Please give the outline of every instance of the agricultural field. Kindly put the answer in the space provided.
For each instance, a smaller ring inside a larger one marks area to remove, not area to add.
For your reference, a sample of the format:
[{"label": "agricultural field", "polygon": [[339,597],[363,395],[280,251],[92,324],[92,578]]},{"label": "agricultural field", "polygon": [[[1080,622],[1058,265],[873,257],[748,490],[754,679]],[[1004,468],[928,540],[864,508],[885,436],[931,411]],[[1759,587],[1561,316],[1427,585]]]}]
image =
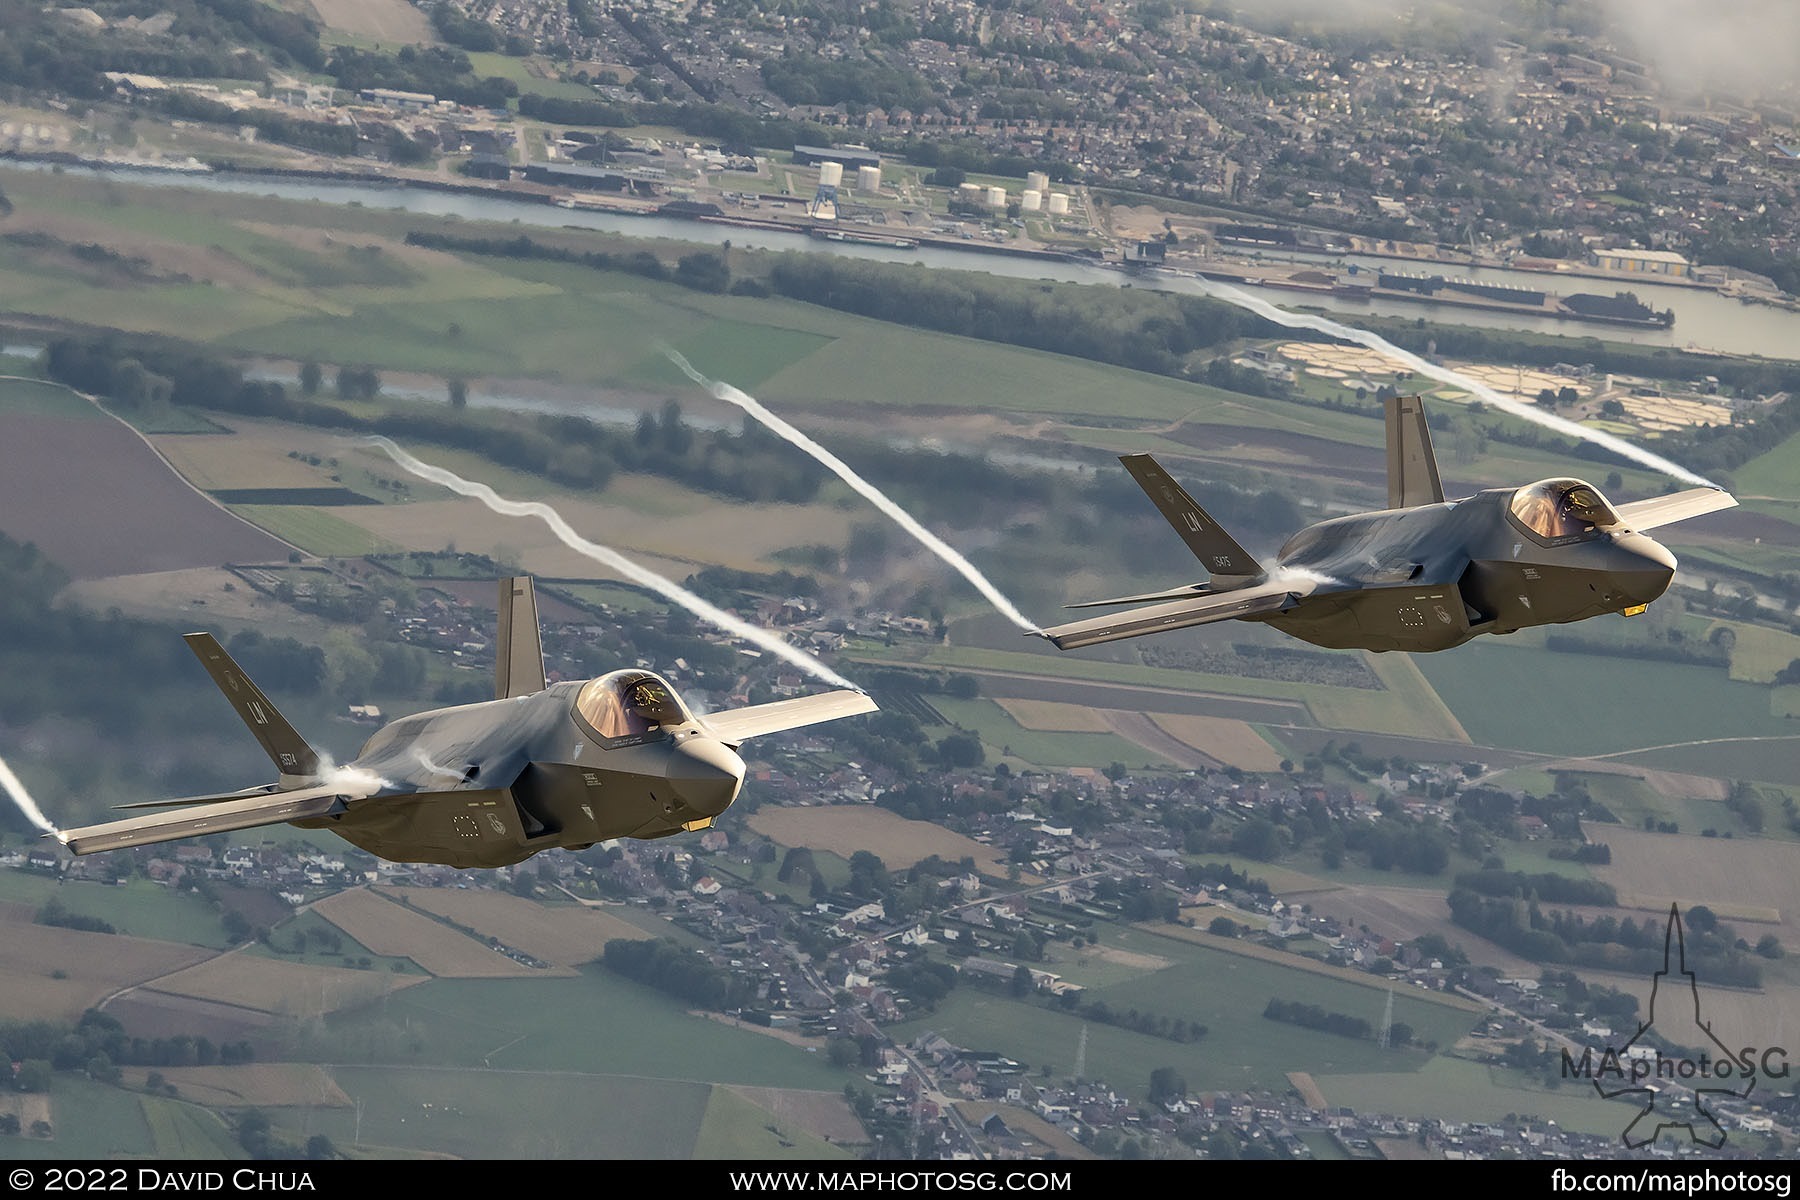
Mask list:
[{"label": "agricultural field", "polygon": [[[1267,1020],[1260,1015],[1271,998],[1300,1001],[1379,1023],[1387,998],[1383,987],[1332,978],[1199,945],[1132,927],[1103,934],[1107,946],[1168,960],[1168,965],[1086,993],[1084,1000],[1102,1000],[1115,1011],[1133,1010],[1203,1023],[1209,1032],[1198,1041],[1179,1044],[971,986],[958,987],[933,1013],[897,1027],[895,1037],[906,1038],[930,1028],[955,1043],[991,1050],[1023,1062],[1033,1074],[1046,1065],[1052,1075],[1069,1073],[1081,1029],[1085,1024],[1090,1077],[1101,1077],[1092,1064],[1105,1063],[1105,1082],[1129,1095],[1141,1095],[1157,1067],[1173,1066],[1194,1090],[1257,1088],[1285,1089],[1288,1070],[1311,1070],[1315,1075],[1382,1070],[1416,1071],[1432,1057],[1424,1050],[1382,1050],[1375,1044]],[[1478,1016],[1403,989],[1394,995],[1395,1019],[1412,1025],[1419,1043],[1451,1044],[1472,1026]]]},{"label": "agricultural field", "polygon": [[1092,708],[1072,703],[1009,698],[995,701],[1022,729],[1033,731],[1104,733],[1109,728],[1104,719]]},{"label": "agricultural field", "polygon": [[[1272,482],[1304,466],[1330,475],[1349,446],[1374,447],[1380,424],[1360,416],[1281,401],[1256,400],[1194,384],[1051,355],[852,317],[789,301],[700,294],[668,284],[561,263],[460,256],[403,245],[405,231],[447,225],[439,218],[264,198],[8,173],[7,188],[18,209],[11,222],[76,242],[94,242],[204,285],[125,279],[46,283],[42,266],[0,259],[0,293],[15,311],[161,329],[264,358],[368,363],[382,370],[491,381],[524,379],[669,396],[707,408],[711,403],[664,358],[661,347],[681,349],[707,375],[747,389],[779,410],[799,409],[821,423],[878,415],[892,435],[979,447],[1002,433],[1078,443],[1118,453],[1132,437],[1181,435],[1162,445],[1240,468],[1253,463]],[[579,249],[643,246],[616,235],[544,229],[532,236]],[[514,226],[458,221],[460,234],[516,233]],[[1492,469],[1507,476],[1546,471],[1496,457]],[[943,379],[957,379],[959,399],[944,403]],[[733,250],[740,265],[765,252]]]},{"label": "agricultural field", "polygon": [[313,905],[313,911],[330,921],[350,937],[378,954],[410,958],[432,976],[459,978],[501,978],[545,974],[520,963],[444,922],[364,887],[336,893]]},{"label": "agricultural field", "polygon": [[242,954],[225,954],[154,980],[150,986],[156,992],[288,1018],[306,1019],[366,1003],[400,989],[426,982],[423,976],[382,971],[303,964]]},{"label": "agricultural field", "polygon": [[165,1160],[184,1159],[230,1160],[245,1153],[223,1121],[217,1114],[194,1103],[167,1097],[145,1095],[139,1098],[143,1116],[150,1133],[152,1157]]},{"label": "agricultural field", "polygon": [[[323,1067],[308,1063],[249,1063],[232,1066],[170,1066],[157,1069],[167,1082],[175,1084],[182,1099],[216,1108],[325,1106],[330,1107],[350,1107],[353,1103]],[[122,1081],[127,1087],[144,1087],[149,1068],[127,1068]]]},{"label": "agricultural field", "polygon": [[1617,1135],[1629,1125],[1641,1106],[1629,1102],[1602,1100],[1588,1083],[1572,1084],[1552,1090],[1529,1084],[1523,1075],[1449,1056],[1437,1056],[1421,1070],[1405,1074],[1375,1072],[1322,1077],[1317,1080],[1329,1104],[1349,1106],[1360,1112],[1435,1116],[1443,1120],[1463,1122],[1499,1122],[1510,1112],[1556,1121],[1564,1129],[1599,1135]]},{"label": "agricultural field", "polygon": [[759,1027],[729,1025],[692,1011],[661,993],[594,966],[574,976],[468,980],[438,979],[390,996],[383,1004],[340,1014],[330,1022],[328,1041],[342,1048],[335,1061],[417,1061],[509,1072],[571,1072],[669,1079],[704,1079],[719,1083],[841,1092],[848,1075],[829,1064],[824,1055],[773,1037]]},{"label": "agricultural field", "polygon": [[1687,833],[1664,834],[1618,827],[1583,825],[1591,840],[1604,840],[1612,849],[1612,863],[1590,867],[1596,877],[1616,887],[1621,904],[1664,914],[1672,901],[1686,907],[1703,903],[1725,918],[1729,914],[1782,925],[1783,940],[1800,945],[1800,934],[1792,924],[1800,919],[1800,875],[1794,871],[1794,847],[1788,843],[1758,838],[1706,838]]},{"label": "agricultural field", "polygon": [[1152,714],[1151,719],[1167,733],[1224,765],[1255,772],[1271,772],[1279,770],[1282,755],[1248,723],[1229,719],[1190,715]]},{"label": "agricultural field", "polygon": [[577,906],[547,906],[512,894],[489,890],[401,887],[381,887],[378,894],[444,918],[558,967],[574,967],[599,957],[609,940],[644,938],[645,932],[604,910]]},{"label": "agricultural field", "polygon": [[992,848],[931,823],[908,820],[880,807],[859,805],[814,807],[794,806],[762,806],[746,822],[753,831],[781,845],[829,851],[847,860],[858,850],[879,847],[883,862],[891,869],[904,869],[933,854],[952,864],[971,856],[982,871],[1004,877],[1007,863]]},{"label": "agricultural field", "polygon": [[[650,500],[668,508],[668,500],[653,500],[659,490],[628,489],[622,504],[609,491],[595,499],[564,494],[554,506],[578,536],[628,556],[634,561],[678,579],[708,564],[758,572],[778,568],[774,553],[797,544],[842,545],[848,538],[853,516],[827,504],[793,505],[711,504],[646,520],[640,505]],[[421,551],[443,550],[448,540],[464,551],[507,551],[494,557],[517,559],[528,572],[552,579],[607,579],[616,573],[563,543],[544,521],[497,514],[477,500],[452,496],[433,485],[415,481],[412,502],[331,510],[330,519],[366,531],[366,539],[388,547]],[[397,471],[380,452],[359,447],[345,456],[344,462],[377,463]],[[414,449],[415,454],[430,465],[450,465],[436,447]],[[489,483],[491,468],[470,463],[468,478]],[[491,482],[505,499],[529,499],[541,484],[521,496]]]},{"label": "agricultural field", "polygon": [[1800,500],[1800,448],[1800,435],[1790,437],[1732,472],[1731,479],[1734,490],[1741,497],[1771,497],[1789,500]]},{"label": "agricultural field", "polygon": [[996,702],[984,699],[960,700],[933,695],[930,705],[957,728],[978,733],[990,756],[1031,767],[1053,769],[1122,761],[1130,764],[1165,769],[1174,763],[1167,755],[1118,732],[1117,715],[1105,710],[1093,710],[1108,732],[1098,733],[1030,730],[1019,725]]},{"label": "agricultural field", "polygon": [[[1725,780],[1671,774],[1624,767],[1602,771],[1558,771],[1558,779],[1578,781],[1627,831],[1641,831],[1646,821],[1673,822],[1680,830],[1696,835],[1708,830],[1737,837],[1762,836],[1790,840],[1796,835],[1781,821],[1779,800],[1761,800],[1765,815],[1762,830],[1751,830],[1742,818],[1723,803],[1729,788]],[[1587,832],[1592,839],[1610,841],[1607,824],[1592,824]]]},{"label": "agricultural field", "polygon": [[[1704,904],[1752,945],[1767,934],[1774,934],[1790,956],[1800,944],[1800,878],[1794,871],[1792,843],[1755,838],[1710,838],[1588,826],[1589,838],[1606,841],[1612,850],[1612,863],[1592,868],[1596,877],[1616,887],[1620,905],[1641,921],[1665,923],[1671,903],[1685,911]],[[1708,987],[1702,971],[1698,979],[1705,1016],[1732,1032],[1725,1040],[1743,1039],[1773,1043],[1800,1002],[1800,990],[1788,960],[1751,959],[1762,967],[1763,987],[1760,991]],[[1648,1003],[1651,979],[1609,976],[1605,981],[1639,996],[1641,1003]]]},{"label": "agricultural field", "polygon": [[4,1016],[16,1019],[75,1019],[81,1012],[122,988],[143,984],[207,959],[211,952],[195,946],[39,925],[33,922],[34,906],[0,902],[0,978],[5,978]]},{"label": "agricultural field", "polygon": [[1790,790],[1800,786],[1800,733],[1790,732],[1793,723],[1777,717],[1784,732],[1749,736],[1724,736],[1677,742],[1621,755],[1618,761],[1651,769],[1671,770],[1704,774],[1726,779],[1744,779],[1788,786]]},{"label": "agricultural field", "polygon": [[41,874],[9,871],[1,872],[0,900],[16,901],[36,908],[53,900],[69,914],[105,920],[118,934],[218,950],[230,945],[215,907],[191,893],[178,893],[144,879],[136,879],[123,886],[92,880],[61,881]]},{"label": "agricultural field", "polygon": [[[104,1160],[124,1155],[151,1156],[160,1146],[139,1095],[98,1083],[73,1073],[58,1073],[48,1098],[48,1117],[54,1131],[50,1138],[10,1137],[1,1142],[9,1158],[41,1161]],[[205,1138],[196,1138],[197,1144],[206,1144]]]},{"label": "agricultural field", "polygon": [[434,41],[429,21],[421,10],[400,0],[305,0],[321,21],[329,28],[386,43],[429,43]]},{"label": "agricultural field", "polygon": [[[43,384],[0,381],[0,530],[21,541],[31,541],[78,580],[285,557],[289,547],[235,517],[192,488],[123,422],[70,408],[71,417],[46,399]],[[22,397],[16,410],[11,397]]]},{"label": "agricultural field", "polygon": [[[1492,639],[1473,642],[1452,652],[1414,656],[1418,667],[1478,745],[1521,748],[1572,756],[1617,753],[1715,738],[1793,734],[1792,726],[1770,717],[1767,688],[1728,678],[1723,670],[1625,657],[1561,653],[1542,648],[1540,631],[1522,631],[1495,645]],[[1580,720],[1545,721],[1547,697],[1590,696]],[[1682,704],[1631,703],[1623,698],[1682,696]],[[1724,770],[1718,775],[1765,778],[1746,770]],[[1715,774],[1710,768],[1695,766],[1694,774]]]},{"label": "agricultural field", "polygon": [[395,544],[329,511],[304,506],[261,504],[235,504],[229,509],[232,513],[284,543],[318,557],[357,557],[369,554],[391,552],[397,548]]},{"label": "agricultural field", "polygon": [[[303,1114],[338,1145],[382,1158],[384,1145],[458,1158],[553,1159],[825,1158],[850,1156],[742,1097],[705,1082],[624,1076],[335,1067],[338,1083],[362,1101],[361,1140],[357,1142],[353,1116],[336,1110]],[[299,1124],[301,1112],[271,1114],[278,1125]]]}]

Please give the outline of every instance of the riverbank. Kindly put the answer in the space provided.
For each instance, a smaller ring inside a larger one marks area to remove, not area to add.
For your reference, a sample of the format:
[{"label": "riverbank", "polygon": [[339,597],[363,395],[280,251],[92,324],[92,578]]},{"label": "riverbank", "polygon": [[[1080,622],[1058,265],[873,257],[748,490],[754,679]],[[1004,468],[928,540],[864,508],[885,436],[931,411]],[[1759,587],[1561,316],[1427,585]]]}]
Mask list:
[{"label": "riverbank", "polygon": [[[1101,257],[1099,249],[1002,243],[957,237],[915,221],[908,226],[844,222],[845,230],[919,238],[918,248],[811,236],[797,209],[787,220],[768,220],[769,214],[707,207],[720,215],[714,222],[660,210],[661,204],[649,197],[607,196],[613,202],[603,209],[555,206],[556,188],[436,177],[321,162],[316,167],[194,172],[101,160],[0,154],[0,169],[16,172],[59,172],[144,186],[271,196],[330,205],[397,210],[433,218],[556,228],[589,229],[630,237],[768,252],[808,252],[1034,280],[1130,287],[1203,295],[1213,286],[1200,278],[1158,270],[1154,265]],[[1645,279],[1642,294],[1655,293],[1654,306],[1674,310],[1681,340],[1670,329],[1630,325],[1582,326],[1511,307],[1473,308],[1378,297],[1352,300],[1329,291],[1288,289],[1300,305],[1323,308],[1352,323],[1375,318],[1423,319],[1456,327],[1513,331],[1574,341],[1598,335],[1679,352],[1684,344],[1726,354],[1790,359],[1800,345],[1800,314],[1779,307],[1748,304],[1707,289],[1654,287]],[[1173,268],[1261,266],[1267,274],[1296,275],[1306,268],[1292,259],[1245,264],[1171,256]],[[1542,276],[1484,271],[1482,281],[1536,289]],[[1271,287],[1267,293],[1273,301],[1282,291]],[[1361,264],[1374,277],[1375,262]]]}]

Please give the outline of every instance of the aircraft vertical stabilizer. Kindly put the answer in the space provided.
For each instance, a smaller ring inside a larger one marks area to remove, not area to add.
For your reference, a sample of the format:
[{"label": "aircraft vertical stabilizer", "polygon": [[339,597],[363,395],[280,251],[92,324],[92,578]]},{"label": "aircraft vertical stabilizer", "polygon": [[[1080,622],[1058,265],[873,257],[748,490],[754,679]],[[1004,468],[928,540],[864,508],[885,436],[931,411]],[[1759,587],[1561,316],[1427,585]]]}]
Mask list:
[{"label": "aircraft vertical stabilizer", "polygon": [[1440,503],[1445,499],[1421,399],[1417,396],[1397,396],[1388,398],[1385,409],[1388,488],[1388,506],[1391,510]]},{"label": "aircraft vertical stabilizer", "polygon": [[1263,575],[1262,566],[1201,508],[1180,484],[1173,480],[1148,452],[1121,456],[1121,462],[1157,508],[1212,576],[1233,578],[1238,581]]},{"label": "aircraft vertical stabilizer", "polygon": [[499,581],[498,626],[496,649],[496,700],[532,694],[543,690],[546,685],[539,620],[532,578],[528,576],[504,578]]},{"label": "aircraft vertical stabilizer", "polygon": [[284,788],[315,779],[320,768],[320,757],[227,653],[211,633],[191,633],[183,637],[213,680],[280,771]]}]

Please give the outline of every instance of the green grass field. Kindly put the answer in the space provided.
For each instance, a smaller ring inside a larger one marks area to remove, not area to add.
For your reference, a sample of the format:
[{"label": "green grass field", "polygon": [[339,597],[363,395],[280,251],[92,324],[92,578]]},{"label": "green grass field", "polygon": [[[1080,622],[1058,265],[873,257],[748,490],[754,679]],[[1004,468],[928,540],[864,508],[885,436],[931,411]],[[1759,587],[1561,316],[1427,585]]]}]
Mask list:
[{"label": "green grass field", "polygon": [[[1683,830],[1697,833],[1709,828],[1738,837],[1755,835],[1739,817],[1722,802],[1698,797],[1665,795],[1638,779],[1623,775],[1599,773],[1564,773],[1587,786],[1589,794],[1615,816],[1622,827],[1642,830],[1646,819],[1662,822],[1674,822]],[[1777,818],[1778,804],[1765,801],[1765,836],[1794,837]],[[1589,828],[1591,840],[1605,841],[1604,823]]]},{"label": "green grass field", "polygon": [[[1169,960],[1167,965],[1091,991],[1085,998],[1103,1000],[1116,1011],[1133,1010],[1204,1023],[1210,1032],[1197,1042],[1180,1043],[1132,1031],[970,985],[959,986],[934,1013],[902,1024],[893,1032],[902,1040],[929,1028],[959,1044],[997,1051],[1024,1063],[1033,1075],[1046,1065],[1054,1076],[1072,1071],[1074,1049],[1086,1027],[1088,1076],[1136,1098],[1147,1093],[1151,1072],[1164,1065],[1177,1069],[1192,1090],[1286,1088],[1285,1073],[1301,1069],[1321,1074],[1378,1070],[1416,1071],[1431,1058],[1425,1050],[1381,1050],[1372,1039],[1365,1042],[1264,1019],[1261,1014],[1270,998],[1297,1000],[1380,1023],[1386,1000],[1386,988],[1349,982],[1155,935],[1142,929],[1107,926],[1100,934],[1103,947]],[[1478,1014],[1444,1006],[1409,988],[1395,991],[1395,1019],[1413,1025],[1418,1040],[1448,1044],[1473,1026]]]},{"label": "green grass field", "polygon": [[[1176,766],[1170,760],[1121,736],[1108,733],[1030,730],[1022,726],[995,702],[981,699],[961,700],[933,695],[930,704],[956,726],[978,733],[991,759],[1004,757],[1022,764],[1042,768],[1091,766],[1117,762],[1160,769]],[[948,730],[931,726],[927,736],[940,736]]]},{"label": "green grass field", "polygon": [[75,392],[60,384],[24,379],[0,378],[0,415],[11,413],[44,415],[83,420],[105,419],[105,414]]},{"label": "green grass field", "polygon": [[1652,768],[1677,771],[1728,779],[1742,779],[1800,787],[1800,730],[1794,730],[1791,722],[1784,722],[1789,731],[1783,734],[1752,739],[1727,738],[1704,744],[1684,745],[1652,750],[1621,756],[1618,761]]},{"label": "green grass field", "polygon": [[1011,651],[917,643],[899,643],[892,647],[863,641],[849,655],[851,661],[929,665],[952,670],[1004,671],[1049,677],[1147,686],[1178,691],[1290,700],[1305,704],[1322,726],[1350,731],[1452,737],[1458,733],[1441,702],[1431,698],[1429,683],[1398,666],[1383,669],[1392,672],[1400,690],[1335,687],[1244,676],[1230,676],[1112,661],[1084,652],[1062,654],[1049,647]]},{"label": "green grass field", "polygon": [[538,1071],[339,1066],[331,1072],[341,1088],[361,1104],[359,1142],[355,1111],[337,1108],[271,1110],[271,1120],[294,1136],[321,1131],[346,1150],[383,1157],[380,1147],[401,1147],[472,1159],[521,1159],[688,1158],[696,1143],[712,1086],[705,1082],[661,1077],[602,1076],[551,1070]]},{"label": "green grass field", "polygon": [[1800,435],[1791,435],[1782,442],[1732,472],[1731,477],[1735,492],[1747,496],[1766,496],[1800,501]]},{"label": "green grass field", "polygon": [[[511,1071],[564,1071],[841,1090],[847,1076],[817,1056],[769,1038],[688,1014],[683,1004],[595,967],[576,978],[512,980],[434,980],[389,997],[374,1011],[346,1015],[332,1022],[333,1034],[351,1045],[380,1034],[386,1025],[411,1023],[429,1032],[419,1059],[437,1064]],[[598,1015],[632,1012],[633,1020],[620,1021]]]},{"label": "green grass field", "polygon": [[208,1109],[173,1098],[146,1094],[139,1098],[144,1119],[150,1131],[153,1157],[161,1159],[232,1159],[249,1157],[217,1114]]},{"label": "green grass field", "polygon": [[311,506],[259,505],[231,505],[231,510],[257,526],[315,556],[352,557],[395,549],[392,545],[372,533],[326,511]]},{"label": "green grass field", "polygon": [[553,69],[543,60],[527,59],[494,52],[468,52],[474,74],[483,78],[497,76],[511,80],[517,84],[521,92],[554,98],[595,100],[596,92],[589,86],[556,78],[550,78],[534,73],[530,67],[535,64],[547,72]]},{"label": "green grass field", "polygon": [[[90,881],[70,881],[45,890],[36,902],[42,904],[53,898],[72,914],[93,917],[108,922],[120,934],[218,949],[231,945],[224,932],[219,915],[212,905],[191,892],[175,891],[139,877],[122,886]],[[0,878],[17,877],[35,881],[38,877],[19,872],[0,872]]]},{"label": "green grass field", "polygon": [[1347,1074],[1316,1078],[1329,1104],[1350,1106],[1360,1113],[1387,1113],[1393,1115],[1426,1115],[1457,1122],[1499,1122],[1510,1112],[1554,1121],[1565,1130],[1605,1136],[1621,1134],[1639,1110],[1638,1104],[1601,1099],[1586,1082],[1569,1083],[1553,1090],[1534,1085],[1518,1072],[1488,1067],[1464,1059],[1438,1056],[1422,1070],[1403,1075],[1388,1073]]},{"label": "green grass field", "polygon": [[[1767,687],[1731,680],[1721,669],[1622,657],[1558,653],[1543,648],[1540,631],[1524,631],[1505,639],[1480,639],[1452,652],[1417,656],[1419,668],[1477,743],[1572,755],[1604,753],[1719,737],[1792,733],[1794,729],[1770,716]],[[1681,703],[1637,703],[1643,697],[1681,697]]]},{"label": "green grass field", "polygon": [[355,1113],[339,1108],[273,1110],[274,1123],[297,1139],[323,1132],[342,1150],[358,1156],[391,1157],[385,1146],[473,1159],[823,1159],[849,1157],[849,1152],[796,1129],[792,1123],[725,1089],[702,1081],[553,1072],[337,1067],[332,1071],[340,1086],[362,1105],[359,1142]]},{"label": "green grass field", "polygon": [[91,1081],[78,1073],[57,1072],[50,1088],[52,1138],[29,1137],[29,1130],[18,1136],[0,1136],[0,1156],[35,1161],[103,1160],[121,1156],[151,1157],[159,1148],[136,1093]]},{"label": "green grass field", "polygon": [[753,1158],[758,1160],[795,1158],[831,1160],[857,1157],[852,1150],[800,1129],[791,1119],[780,1117],[725,1088],[715,1087],[711,1091],[690,1157],[696,1160],[708,1160]]},{"label": "green grass field", "polygon": [[426,973],[410,958],[377,955],[322,917],[307,910],[280,922],[271,932],[270,944],[258,940],[247,945],[241,953],[308,965],[345,968],[361,958],[368,958],[376,971],[417,975]]}]

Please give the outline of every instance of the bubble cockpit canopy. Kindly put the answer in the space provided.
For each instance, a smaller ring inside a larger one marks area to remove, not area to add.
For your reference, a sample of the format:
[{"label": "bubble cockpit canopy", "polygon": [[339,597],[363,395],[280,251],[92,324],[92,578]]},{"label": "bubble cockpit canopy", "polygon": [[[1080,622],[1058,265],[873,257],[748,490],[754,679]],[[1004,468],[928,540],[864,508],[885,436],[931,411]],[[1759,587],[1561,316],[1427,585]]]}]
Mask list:
[{"label": "bubble cockpit canopy", "polygon": [[670,685],[654,673],[635,670],[622,670],[591,680],[580,689],[574,703],[575,714],[603,743],[621,739],[652,740],[662,736],[667,727],[689,723],[692,719]]},{"label": "bubble cockpit canopy", "polygon": [[1510,512],[1515,519],[1537,537],[1547,540],[1557,540],[1581,536],[1602,527],[1618,524],[1619,518],[1602,494],[1591,485],[1578,479],[1560,478],[1540,481],[1517,489],[1510,502]]}]

